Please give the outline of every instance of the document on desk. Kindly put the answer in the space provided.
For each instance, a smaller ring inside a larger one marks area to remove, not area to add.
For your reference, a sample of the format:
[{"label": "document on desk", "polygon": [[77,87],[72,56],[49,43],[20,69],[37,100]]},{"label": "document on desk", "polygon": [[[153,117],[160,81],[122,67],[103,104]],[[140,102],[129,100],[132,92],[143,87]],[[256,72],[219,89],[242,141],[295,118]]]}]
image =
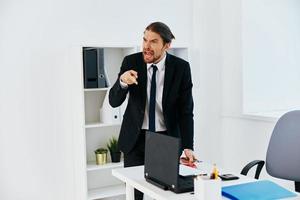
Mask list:
[{"label": "document on desk", "polygon": [[179,167],[179,175],[184,176],[188,176],[203,175],[207,173],[199,169],[186,166],[187,165],[180,164]]}]

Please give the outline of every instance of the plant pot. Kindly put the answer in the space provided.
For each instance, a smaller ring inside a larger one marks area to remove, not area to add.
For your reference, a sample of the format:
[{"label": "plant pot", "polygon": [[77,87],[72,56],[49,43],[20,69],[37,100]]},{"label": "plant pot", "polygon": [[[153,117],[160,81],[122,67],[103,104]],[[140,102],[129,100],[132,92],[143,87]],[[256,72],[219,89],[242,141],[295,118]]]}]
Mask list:
[{"label": "plant pot", "polygon": [[107,163],[107,153],[96,153],[96,164],[98,165],[102,165]]},{"label": "plant pot", "polygon": [[111,157],[111,161],[115,163],[118,162],[120,162],[121,154],[121,152],[110,152]]}]

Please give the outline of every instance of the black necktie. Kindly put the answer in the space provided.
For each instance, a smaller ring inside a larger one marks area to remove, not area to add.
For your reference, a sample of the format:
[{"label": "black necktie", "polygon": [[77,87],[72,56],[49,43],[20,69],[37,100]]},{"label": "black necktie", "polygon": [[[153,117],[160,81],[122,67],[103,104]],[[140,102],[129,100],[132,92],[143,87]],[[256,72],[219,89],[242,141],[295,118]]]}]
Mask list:
[{"label": "black necktie", "polygon": [[156,76],[157,66],[153,65],[151,66],[153,71],[152,73],[151,84],[150,94],[149,111],[149,131],[155,132],[155,113],[156,95]]}]

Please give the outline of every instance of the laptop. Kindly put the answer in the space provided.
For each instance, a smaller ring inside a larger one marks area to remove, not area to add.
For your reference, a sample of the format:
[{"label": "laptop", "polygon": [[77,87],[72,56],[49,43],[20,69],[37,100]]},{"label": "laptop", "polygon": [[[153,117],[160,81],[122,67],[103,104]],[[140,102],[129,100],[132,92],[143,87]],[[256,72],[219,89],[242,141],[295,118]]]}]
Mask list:
[{"label": "laptop", "polygon": [[180,139],[163,134],[146,131],[145,148],[145,163],[144,174],[146,181],[159,187],[165,190],[169,190],[177,193],[190,192],[194,190],[193,176],[183,176],[179,175],[179,158],[181,154],[181,143]]}]

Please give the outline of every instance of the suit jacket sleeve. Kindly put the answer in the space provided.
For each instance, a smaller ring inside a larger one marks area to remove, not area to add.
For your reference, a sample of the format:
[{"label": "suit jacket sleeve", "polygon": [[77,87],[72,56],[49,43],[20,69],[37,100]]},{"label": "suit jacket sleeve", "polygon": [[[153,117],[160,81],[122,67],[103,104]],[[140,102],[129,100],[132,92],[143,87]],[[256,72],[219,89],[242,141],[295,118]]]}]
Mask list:
[{"label": "suit jacket sleeve", "polygon": [[120,76],[125,72],[128,70],[129,70],[128,66],[128,60],[127,56],[126,56],[123,61],[122,64],[120,71],[118,75],[118,77],[112,88],[110,89],[109,94],[109,102],[112,107],[117,107],[121,105],[124,101],[128,92],[130,85],[128,88],[124,89],[121,87],[119,80],[120,82]]},{"label": "suit jacket sleeve", "polygon": [[179,125],[181,134],[182,142],[182,148],[185,149],[193,149],[194,139],[193,141],[194,135],[194,130],[193,109],[194,105],[193,101],[192,92],[192,87],[193,87],[190,68],[189,64],[187,64],[187,66],[184,71],[184,74],[182,83],[180,87],[179,108],[180,115]]}]

